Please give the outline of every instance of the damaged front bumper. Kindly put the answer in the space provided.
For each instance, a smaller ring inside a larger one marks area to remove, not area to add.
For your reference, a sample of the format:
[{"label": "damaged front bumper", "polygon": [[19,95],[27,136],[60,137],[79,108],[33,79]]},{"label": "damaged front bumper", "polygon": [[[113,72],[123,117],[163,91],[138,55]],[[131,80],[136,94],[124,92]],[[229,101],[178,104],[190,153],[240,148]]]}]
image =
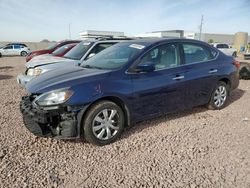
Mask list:
[{"label": "damaged front bumper", "polygon": [[32,97],[27,96],[22,98],[20,105],[20,109],[22,113],[24,123],[27,129],[35,135],[42,137],[52,137],[62,139],[66,139],[79,138],[80,136],[81,128],[80,130],[81,124],[80,126],[81,121],[82,107],[75,108],[68,106],[56,106],[52,108],[48,109],[42,109],[34,104]]}]

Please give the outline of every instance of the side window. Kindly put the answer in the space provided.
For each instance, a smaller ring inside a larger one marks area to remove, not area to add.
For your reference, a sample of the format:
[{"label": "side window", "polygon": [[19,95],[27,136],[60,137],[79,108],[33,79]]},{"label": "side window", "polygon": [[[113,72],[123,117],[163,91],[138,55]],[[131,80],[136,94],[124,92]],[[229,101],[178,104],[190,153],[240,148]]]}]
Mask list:
[{"label": "side window", "polygon": [[224,45],[222,44],[217,44],[217,46],[215,47],[220,48],[224,48]]},{"label": "side window", "polygon": [[97,45],[96,52],[96,54],[107,48],[112,46],[114,43],[107,43],[105,44],[101,44]]},{"label": "side window", "polygon": [[171,68],[178,67],[176,66],[180,65],[180,61],[178,47],[174,44],[166,44],[168,45],[163,45],[156,48],[150,51],[141,59],[140,64],[143,64],[152,63],[155,65],[155,69],[157,70],[161,70]]},{"label": "side window", "polygon": [[5,50],[9,49],[13,49],[13,46],[11,45],[7,46],[3,49],[7,49]]},{"label": "side window", "polygon": [[211,49],[211,54],[212,58],[215,58],[217,56],[218,52],[213,49]]},{"label": "side window", "polygon": [[116,43],[102,43],[97,45],[91,50],[91,51],[88,56],[87,59],[91,58],[91,57],[107,48],[110,47]]},{"label": "side window", "polygon": [[195,63],[208,61],[209,60],[213,58],[212,54],[211,54],[210,50],[205,47],[195,44],[183,44],[183,46],[185,62],[187,64]]},{"label": "side window", "polygon": [[228,49],[230,47],[226,44],[224,44],[224,48]]}]

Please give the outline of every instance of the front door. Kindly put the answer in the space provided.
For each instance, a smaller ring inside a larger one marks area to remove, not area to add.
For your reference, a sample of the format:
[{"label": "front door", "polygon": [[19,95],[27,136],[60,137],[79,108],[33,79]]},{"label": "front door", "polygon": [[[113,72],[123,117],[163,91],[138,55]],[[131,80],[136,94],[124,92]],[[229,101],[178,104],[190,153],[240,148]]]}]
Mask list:
[{"label": "front door", "polygon": [[3,55],[8,55],[6,56],[13,55],[13,45],[9,45],[3,48]]},{"label": "front door", "polygon": [[139,64],[145,64],[149,63],[155,65],[155,71],[151,72],[141,72],[132,74],[132,78],[133,90],[134,93],[133,98],[133,113],[135,116],[134,118],[137,120],[147,119],[167,112],[172,112],[183,108],[183,101],[185,94],[185,71],[183,66],[181,66],[179,48],[177,44],[166,44],[157,47],[153,49],[144,55],[140,60]]}]

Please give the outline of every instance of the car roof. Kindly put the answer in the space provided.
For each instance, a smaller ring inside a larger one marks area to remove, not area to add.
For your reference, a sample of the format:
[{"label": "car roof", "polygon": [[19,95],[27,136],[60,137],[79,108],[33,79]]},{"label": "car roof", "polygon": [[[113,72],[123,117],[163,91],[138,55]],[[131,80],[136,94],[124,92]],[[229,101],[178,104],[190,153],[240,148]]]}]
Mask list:
[{"label": "car roof", "polygon": [[60,47],[67,47],[65,46],[71,47],[69,46],[74,46],[80,43],[81,42],[75,42],[73,43],[69,43],[62,46]]},{"label": "car roof", "polygon": [[206,43],[205,42],[193,39],[182,38],[178,37],[180,38],[172,37],[165,37],[163,38],[142,38],[126,41],[123,42],[128,43],[132,43],[130,44],[136,43],[141,44],[147,46],[148,46],[152,45],[156,43],[173,42],[188,42],[197,43],[205,45],[210,45]]},{"label": "car roof", "polygon": [[5,46],[10,45],[19,45],[28,46],[26,44],[22,43],[9,43]]},{"label": "car roof", "polygon": [[83,40],[63,40],[61,41],[55,42],[59,44],[66,43],[70,43],[81,42]]},{"label": "car roof", "polygon": [[163,38],[119,38],[106,38],[94,39],[90,39],[82,40],[81,43],[92,43],[90,44],[99,43],[121,43],[132,43],[130,44],[136,43],[141,44],[147,46],[148,46],[152,45],[156,43],[173,42],[190,42],[203,44],[208,45],[210,45],[205,42],[199,40],[176,37],[165,37]]},{"label": "car roof", "polygon": [[83,40],[79,43],[88,43],[92,44],[97,43],[95,44],[100,43],[116,43],[125,41],[129,41],[129,39],[106,39],[102,40],[94,39],[85,39],[87,40]]}]

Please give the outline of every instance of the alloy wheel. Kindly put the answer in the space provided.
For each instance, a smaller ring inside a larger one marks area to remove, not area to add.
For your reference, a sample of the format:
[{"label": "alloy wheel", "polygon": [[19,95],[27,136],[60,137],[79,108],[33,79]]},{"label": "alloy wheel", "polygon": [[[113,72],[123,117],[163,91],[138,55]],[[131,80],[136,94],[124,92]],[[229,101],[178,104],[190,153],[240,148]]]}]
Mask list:
[{"label": "alloy wheel", "polygon": [[27,52],[23,52],[25,51],[21,52],[21,56],[23,56],[23,57],[27,56]]},{"label": "alloy wheel", "polygon": [[97,139],[104,140],[108,140],[115,136],[118,133],[119,129],[118,123],[119,119],[119,115],[116,109],[103,109],[102,111],[97,114],[93,120],[92,125],[92,130],[94,135]]},{"label": "alloy wheel", "polygon": [[219,108],[225,104],[227,97],[227,90],[225,86],[219,86],[215,92],[214,97],[214,105]]}]

